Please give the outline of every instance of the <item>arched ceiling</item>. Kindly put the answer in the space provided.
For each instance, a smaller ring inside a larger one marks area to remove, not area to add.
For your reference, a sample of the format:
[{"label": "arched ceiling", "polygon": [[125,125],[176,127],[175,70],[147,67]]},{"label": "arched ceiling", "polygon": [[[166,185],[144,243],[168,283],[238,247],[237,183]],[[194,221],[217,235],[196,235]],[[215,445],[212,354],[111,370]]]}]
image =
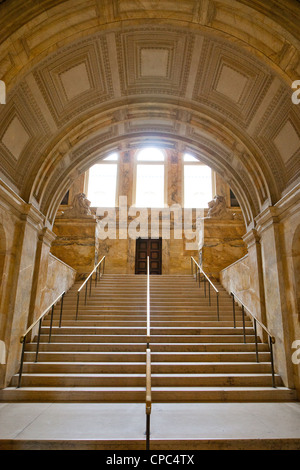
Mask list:
[{"label": "arched ceiling", "polygon": [[146,139],[160,141],[171,148],[190,149],[224,177],[239,198],[248,225],[264,206],[277,202],[283,192],[300,177],[300,107],[292,103],[291,82],[300,77],[299,29],[300,7],[297,1],[222,0],[138,1],[133,0],[39,1],[6,0],[0,4],[1,25],[0,42],[0,77],[8,87],[7,105],[0,107],[0,149],[2,178],[28,202],[34,203],[52,222],[61,197],[76,177],[85,170],[106,150],[127,146]]}]

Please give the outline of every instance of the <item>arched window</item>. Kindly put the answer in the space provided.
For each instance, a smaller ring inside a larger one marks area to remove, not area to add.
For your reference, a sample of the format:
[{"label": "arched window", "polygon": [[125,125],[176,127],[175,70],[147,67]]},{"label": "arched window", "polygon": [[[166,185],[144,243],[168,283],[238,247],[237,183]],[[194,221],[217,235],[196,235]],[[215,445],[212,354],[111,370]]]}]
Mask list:
[{"label": "arched window", "polygon": [[135,185],[135,207],[153,207],[160,208],[164,207],[165,201],[165,178],[166,174],[165,169],[165,155],[163,151],[157,148],[145,148],[137,153],[136,158]]},{"label": "arched window", "polygon": [[183,159],[184,171],[184,207],[189,208],[208,208],[208,202],[213,198],[212,191],[213,184],[212,177],[212,170],[190,154],[185,154]]},{"label": "arched window", "polygon": [[118,163],[119,157],[117,153],[113,153],[91,167],[88,176],[88,184],[87,197],[91,202],[91,207],[115,207],[117,204],[117,189],[118,167]]}]

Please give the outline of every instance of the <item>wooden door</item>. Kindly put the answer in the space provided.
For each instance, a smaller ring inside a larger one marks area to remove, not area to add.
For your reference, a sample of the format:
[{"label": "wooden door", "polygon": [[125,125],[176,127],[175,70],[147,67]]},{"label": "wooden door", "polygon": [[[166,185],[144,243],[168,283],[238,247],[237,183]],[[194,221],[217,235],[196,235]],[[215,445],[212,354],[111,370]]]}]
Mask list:
[{"label": "wooden door", "polygon": [[150,274],[158,274],[158,275],[162,273],[162,239],[136,239],[136,253],[135,274],[147,274],[147,258],[149,255],[150,269]]}]

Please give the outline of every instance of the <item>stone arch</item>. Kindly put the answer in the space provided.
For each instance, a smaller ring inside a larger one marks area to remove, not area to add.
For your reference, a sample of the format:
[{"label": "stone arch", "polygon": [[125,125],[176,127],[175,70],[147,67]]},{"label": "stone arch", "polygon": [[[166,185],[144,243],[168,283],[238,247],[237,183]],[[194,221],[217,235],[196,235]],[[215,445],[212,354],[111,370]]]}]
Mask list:
[{"label": "stone arch", "polygon": [[298,317],[298,321],[300,321],[300,292],[299,288],[300,284],[300,225],[298,225],[293,238],[292,249],[293,270],[294,274],[295,295],[296,297],[295,302],[296,300],[296,310]]},{"label": "stone arch", "polygon": [[[102,156],[119,148],[136,146],[141,143],[163,144],[163,146],[170,149],[183,148],[191,152],[223,177],[235,193],[243,210],[246,224],[250,225],[265,203],[271,205],[276,195],[276,185],[270,170],[257,160],[257,152],[246,139],[238,137],[221,123],[203,116],[199,117],[189,135],[179,129],[186,125],[183,114],[178,106],[176,117],[172,116],[166,106],[156,103],[155,116],[151,117],[151,110],[148,110],[148,119],[157,128],[150,131],[144,126],[139,131],[139,119],[143,122],[143,116],[135,118],[142,104],[127,106],[126,116],[134,115],[134,127],[133,121],[130,117],[117,121],[115,110],[110,110],[108,114],[104,115],[100,113],[93,120],[87,119],[65,133],[54,143],[51,151],[43,157],[43,163],[32,172],[32,178],[26,199],[37,202],[41,210],[52,224],[60,202],[74,180],[96,162]],[[155,120],[159,108],[161,118],[169,119],[169,132],[159,130],[159,126]],[[121,124],[128,129],[126,133],[120,133],[118,125]],[[103,127],[103,119],[107,124]]]},{"label": "stone arch", "polygon": [[0,222],[0,382],[1,384],[2,377],[1,364],[5,364],[6,357],[6,353],[5,342],[3,341],[4,333],[3,328],[4,322],[3,313],[4,294],[3,296],[5,282],[5,278],[6,274],[5,275],[6,261],[6,236],[4,228]]},{"label": "stone arch", "polygon": [[[3,225],[1,223],[0,226],[0,292],[1,294],[2,289],[5,271],[6,251],[6,237]],[[4,296],[0,295],[0,298],[4,298],[2,297]]]}]

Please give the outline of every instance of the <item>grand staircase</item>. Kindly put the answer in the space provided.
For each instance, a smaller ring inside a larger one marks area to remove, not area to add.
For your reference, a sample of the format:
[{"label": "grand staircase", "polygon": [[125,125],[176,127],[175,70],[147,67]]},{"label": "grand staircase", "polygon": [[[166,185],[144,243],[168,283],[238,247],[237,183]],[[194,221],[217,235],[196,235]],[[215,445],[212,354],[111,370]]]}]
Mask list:
[{"label": "grand staircase", "polygon": [[[59,328],[60,305],[55,306],[51,340],[49,344],[50,314],[45,319],[42,325],[38,359],[35,363],[36,339],[26,346],[21,388],[17,388],[18,374],[13,377],[10,386],[0,391],[0,401],[5,402],[72,402],[145,403],[146,347],[146,276],[105,274],[87,296],[86,306],[83,294],[80,299],[78,320],[75,319],[77,294],[80,283],[75,283],[64,299],[62,323]],[[191,274],[151,276],[151,342],[152,402],[283,402],[296,400],[295,392],[284,387],[280,377],[276,375],[276,389],[272,385],[270,354],[267,344],[259,344],[259,362],[256,362],[254,332],[250,319],[246,320],[246,344],[243,335],[241,310],[236,306],[236,329],[233,325],[232,299],[221,285],[216,284],[219,290],[220,319],[217,318],[215,296],[211,295],[211,306]]]}]

